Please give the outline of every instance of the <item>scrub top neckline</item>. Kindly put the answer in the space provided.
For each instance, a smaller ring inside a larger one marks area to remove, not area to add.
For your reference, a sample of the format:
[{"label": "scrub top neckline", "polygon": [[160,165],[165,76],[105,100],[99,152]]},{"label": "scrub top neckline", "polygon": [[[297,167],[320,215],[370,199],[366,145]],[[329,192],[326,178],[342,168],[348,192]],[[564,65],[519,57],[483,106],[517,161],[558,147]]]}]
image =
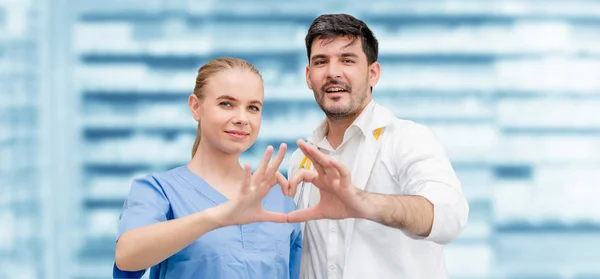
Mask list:
[{"label": "scrub top neckline", "polygon": [[[217,205],[230,201],[226,196],[212,186],[200,176],[190,170],[186,164],[180,167],[178,172],[184,179],[187,183],[201,194],[211,201]],[[274,188],[279,187],[278,185],[271,188],[269,193],[262,199],[261,203],[264,209],[265,205],[266,206],[268,198],[273,190],[277,190]]]},{"label": "scrub top neckline", "polygon": [[179,169],[181,169],[180,174],[187,181],[190,186],[199,191],[199,193],[205,196],[217,205],[227,202],[229,199],[219,191],[216,189],[200,176],[190,170],[186,164]]}]

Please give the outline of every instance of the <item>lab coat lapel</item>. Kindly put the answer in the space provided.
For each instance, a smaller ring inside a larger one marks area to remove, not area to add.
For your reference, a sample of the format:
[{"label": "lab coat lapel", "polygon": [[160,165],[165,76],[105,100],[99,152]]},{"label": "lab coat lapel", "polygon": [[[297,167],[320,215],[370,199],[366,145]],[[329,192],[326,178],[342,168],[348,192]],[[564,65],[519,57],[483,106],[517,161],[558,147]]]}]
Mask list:
[{"label": "lab coat lapel", "polygon": [[[294,197],[296,205],[298,210],[303,209],[308,207],[310,196],[310,192],[313,187],[311,183],[309,183],[303,182],[305,183],[300,183],[298,188],[297,189],[296,197]],[[301,222],[301,231],[304,232],[304,230],[305,222]]]},{"label": "lab coat lapel", "polygon": [[[314,186],[310,183],[305,183],[304,186],[305,188],[302,194],[302,209],[304,208],[308,208],[310,196],[310,192],[313,187]],[[301,231],[303,234],[304,236],[304,229],[306,222],[302,222],[301,225]]]},{"label": "lab coat lapel", "polygon": [[310,192],[313,187],[314,186],[310,183],[305,183],[304,188],[305,186],[304,192],[301,194],[303,195],[302,199],[303,207],[301,208],[308,208],[310,196]]},{"label": "lab coat lapel", "polygon": [[366,136],[362,144],[357,155],[357,159],[352,171],[352,184],[360,190],[364,190],[371,173],[373,167],[377,157],[378,157],[381,144],[380,142],[375,140],[373,136]]},{"label": "lab coat lapel", "polygon": [[[312,184],[307,182],[305,182],[300,184],[301,187],[303,187],[302,193],[298,193],[300,201],[301,204],[297,204],[298,209],[303,209],[308,208],[310,199],[310,194],[312,189],[314,188]],[[303,234],[301,235],[304,235],[304,229],[306,222],[302,222],[301,225],[301,230]],[[314,145],[314,140],[311,138],[309,138],[308,141],[309,144]],[[314,169],[311,163],[308,169]]]},{"label": "lab coat lapel", "polygon": [[[309,204],[311,188],[312,190],[313,186],[311,183],[304,183],[304,189],[302,195],[302,208],[308,208]],[[311,145],[315,145],[316,146],[314,142],[314,140],[312,137],[308,139],[308,143]],[[314,169],[314,168],[311,162],[308,168],[310,170]]]},{"label": "lab coat lapel", "polygon": [[[360,190],[364,190],[366,186],[373,169],[375,161],[379,154],[381,145],[380,141],[375,140],[373,136],[366,136],[359,150],[358,157],[352,171],[352,184]],[[352,236],[355,218],[348,218],[346,226],[346,235],[345,239],[346,255],[349,249]]]}]

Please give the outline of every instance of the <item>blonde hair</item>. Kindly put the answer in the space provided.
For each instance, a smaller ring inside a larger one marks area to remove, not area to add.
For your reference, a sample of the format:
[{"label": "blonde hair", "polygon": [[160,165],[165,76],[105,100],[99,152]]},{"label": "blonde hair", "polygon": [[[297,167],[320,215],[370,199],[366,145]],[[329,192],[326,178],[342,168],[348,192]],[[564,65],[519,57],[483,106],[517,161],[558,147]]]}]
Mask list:
[{"label": "blonde hair", "polygon": [[[234,69],[244,69],[256,74],[262,79],[259,71],[250,63],[242,59],[230,57],[222,57],[210,61],[200,67],[196,79],[195,86],[193,93],[201,102],[204,97],[203,90],[208,83],[209,79],[216,74],[222,71]],[[196,138],[192,150],[192,156],[193,158],[199,145],[201,137],[200,121],[199,120]]]}]

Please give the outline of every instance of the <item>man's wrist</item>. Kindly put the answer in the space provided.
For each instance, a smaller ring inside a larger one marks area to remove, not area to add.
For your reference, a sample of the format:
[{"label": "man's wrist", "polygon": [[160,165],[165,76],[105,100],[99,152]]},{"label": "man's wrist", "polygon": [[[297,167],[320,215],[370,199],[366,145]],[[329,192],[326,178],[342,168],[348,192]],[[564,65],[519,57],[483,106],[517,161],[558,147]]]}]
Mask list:
[{"label": "man's wrist", "polygon": [[362,218],[386,225],[402,229],[405,227],[406,218],[405,213],[402,209],[405,197],[401,196],[392,196],[383,194],[371,193],[364,191],[357,192],[358,202],[363,209],[358,218]]},{"label": "man's wrist", "polygon": [[382,219],[379,215],[378,205],[374,204],[374,194],[368,192],[360,189],[354,188],[352,195],[353,195],[357,205],[356,214],[356,218],[366,219],[378,222],[377,220]]}]

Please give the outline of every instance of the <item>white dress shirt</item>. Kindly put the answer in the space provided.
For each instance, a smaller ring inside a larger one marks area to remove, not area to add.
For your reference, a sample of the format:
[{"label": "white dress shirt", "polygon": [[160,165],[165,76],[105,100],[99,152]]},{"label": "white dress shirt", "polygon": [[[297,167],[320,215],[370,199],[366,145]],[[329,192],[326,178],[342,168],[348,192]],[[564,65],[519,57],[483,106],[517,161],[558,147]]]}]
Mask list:
[{"label": "white dress shirt", "polygon": [[[302,274],[300,278],[342,278],[345,258],[345,234],[346,220],[317,220],[306,223],[305,231],[304,246],[308,249],[303,249],[301,268]],[[322,139],[315,144],[320,151],[332,158],[344,164],[347,168],[351,169],[354,163],[360,142],[362,138],[361,128],[359,127],[360,119],[358,119],[346,131],[341,144],[336,150],[332,147],[326,137],[326,130],[320,129],[315,136]],[[309,206],[314,206],[319,203],[320,198],[319,191],[311,191],[309,202]],[[368,113],[358,117],[368,117]]]},{"label": "white dress shirt", "polygon": [[[306,222],[303,226],[303,247],[301,269],[301,279],[341,278],[378,278],[447,279],[443,247],[460,235],[467,223],[469,208],[460,184],[442,147],[428,128],[413,122],[396,118],[391,111],[371,101],[347,131],[342,144],[334,151],[325,138],[327,128],[325,120],[308,140],[323,152],[343,163],[352,173],[352,185],[369,192],[393,195],[418,195],[426,198],[433,204],[434,219],[431,233],[426,237],[418,236],[368,220],[348,218],[342,221],[323,220]],[[318,189],[309,183],[303,183],[295,198],[298,208],[310,207],[318,202]],[[298,148],[290,159],[288,176],[297,171],[304,156]],[[381,136],[373,138],[378,128],[382,128]]]}]

